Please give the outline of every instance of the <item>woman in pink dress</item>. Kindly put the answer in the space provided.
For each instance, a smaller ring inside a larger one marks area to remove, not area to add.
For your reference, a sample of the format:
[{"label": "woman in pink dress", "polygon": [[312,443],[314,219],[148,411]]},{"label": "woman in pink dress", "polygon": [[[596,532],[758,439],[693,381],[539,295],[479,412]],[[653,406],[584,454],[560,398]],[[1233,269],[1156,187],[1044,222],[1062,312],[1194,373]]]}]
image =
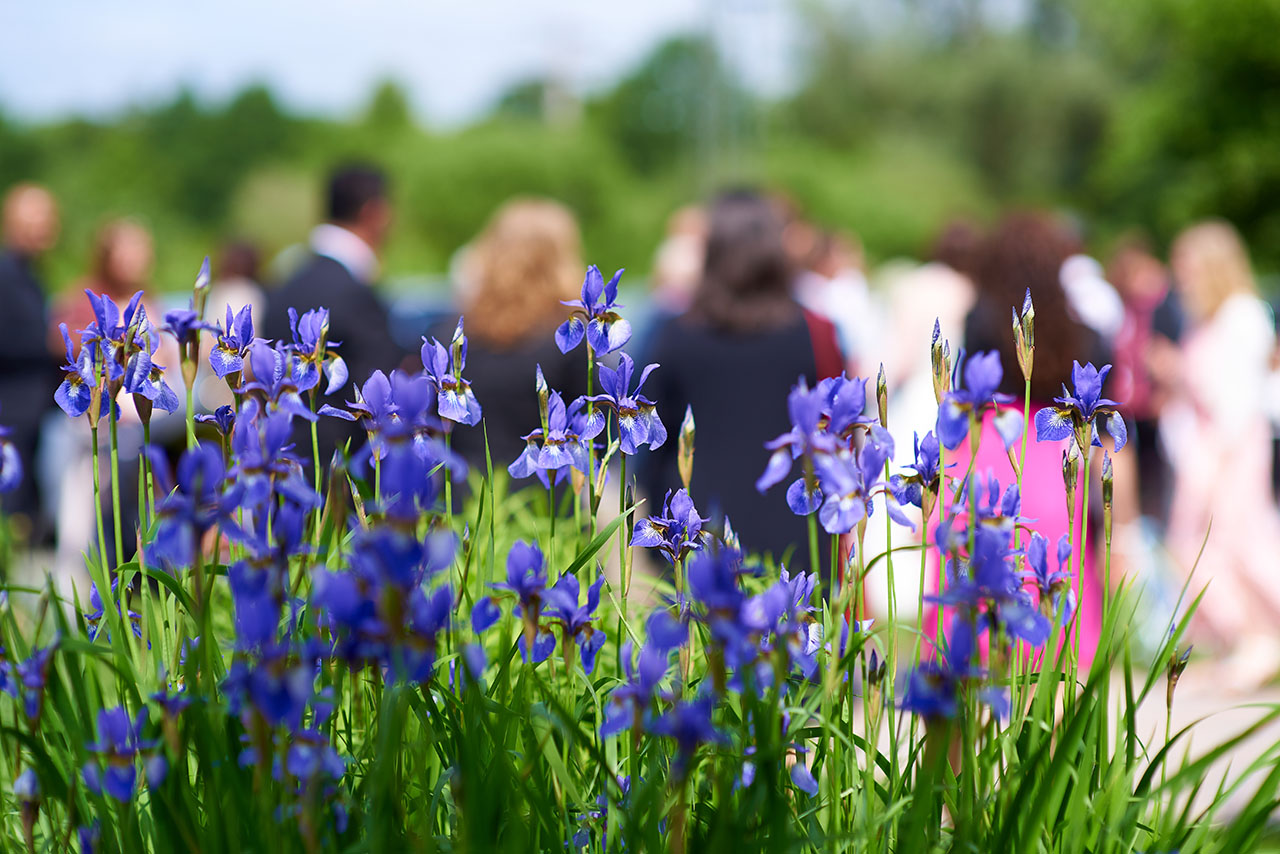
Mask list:
[{"label": "woman in pink dress", "polygon": [[[1077,250],[1070,233],[1048,214],[1018,213],[1006,217],[980,246],[974,277],[978,298],[965,323],[965,345],[969,355],[994,350],[1000,354],[1004,378],[999,390],[1014,397],[1020,410],[1024,396],[1024,383],[1015,351],[1010,310],[1021,307],[1026,289],[1030,288],[1035,308],[1035,353],[1031,385],[1030,425],[1038,411],[1062,394],[1063,384],[1070,385],[1073,361],[1098,360],[1096,339],[1073,315],[1058,276],[1063,261]],[[1082,524],[1082,490],[1077,487],[1073,516],[1077,536],[1071,538],[1062,464],[1065,442],[1036,442],[1034,426],[1030,427],[1023,470],[1020,516],[1049,542],[1049,571],[1057,569],[1055,553],[1060,536],[1076,540]],[[1085,667],[1092,659],[1101,626],[1101,584],[1092,555],[1085,554],[1083,601],[1073,624],[1081,630],[1081,662]],[[994,475],[1002,489],[1017,482],[1017,474],[988,413],[973,471],[984,481]],[[947,452],[948,474],[959,479],[970,469],[968,442],[962,442],[958,449]],[[936,633],[937,613],[925,622],[926,632]],[[1071,565],[1062,568],[1071,573],[1073,590],[1077,585]],[[1097,534],[1090,530],[1089,544],[1097,543]],[[1029,535],[1020,534],[1020,544],[1025,548]],[[1013,452],[1022,451],[1019,442]]]},{"label": "woman in pink dress", "polygon": [[1228,668],[1240,680],[1271,675],[1280,663],[1280,518],[1271,492],[1272,444],[1264,396],[1275,345],[1274,322],[1269,307],[1259,298],[1248,255],[1236,231],[1225,222],[1205,222],[1182,232],[1173,246],[1171,262],[1189,319],[1180,360],[1171,372],[1176,382],[1176,400],[1167,408],[1163,426],[1175,471],[1175,488],[1169,528],[1169,545],[1177,564],[1189,579],[1188,602],[1207,584],[1207,589],[1194,618],[1200,641],[1232,652],[1236,667]]}]

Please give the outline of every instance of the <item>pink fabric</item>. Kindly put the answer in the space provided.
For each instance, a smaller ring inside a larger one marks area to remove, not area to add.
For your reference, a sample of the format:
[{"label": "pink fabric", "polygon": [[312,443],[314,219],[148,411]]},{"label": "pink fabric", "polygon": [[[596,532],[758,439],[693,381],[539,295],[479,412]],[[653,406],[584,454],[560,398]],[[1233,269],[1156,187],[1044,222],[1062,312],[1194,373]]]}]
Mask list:
[{"label": "pink fabric", "polygon": [[[1038,408],[1033,405],[1031,433],[1027,442],[1027,458],[1024,468],[1021,515],[1029,520],[1026,525],[1049,540],[1049,571],[1056,569],[1056,548],[1059,537],[1069,532],[1065,488],[1062,475],[1062,453],[1066,446],[1066,442],[1037,442],[1034,433],[1034,416]],[[1101,627],[1101,584],[1091,554],[1086,556],[1083,605],[1076,623],[1081,629],[1081,667],[1089,667],[1096,649]],[[986,476],[993,474],[998,479],[1002,492],[1007,485],[1017,482],[1017,477],[989,415],[984,424],[975,471]],[[967,440],[955,451],[946,451],[947,473],[958,478],[968,470],[970,458]],[[923,627],[928,637],[935,638],[938,620],[936,608],[928,609]],[[1082,489],[1078,485],[1075,500],[1076,531],[1078,535],[1083,501]],[[1087,544],[1090,552],[1094,551],[1096,531],[1090,530]],[[1024,548],[1030,535],[1024,530],[1021,535],[1021,543]],[[936,528],[937,510],[929,532]],[[946,609],[945,620],[950,620],[950,609]],[[933,581],[935,591],[938,579],[935,574]],[[1073,573],[1073,590],[1076,583]]]}]

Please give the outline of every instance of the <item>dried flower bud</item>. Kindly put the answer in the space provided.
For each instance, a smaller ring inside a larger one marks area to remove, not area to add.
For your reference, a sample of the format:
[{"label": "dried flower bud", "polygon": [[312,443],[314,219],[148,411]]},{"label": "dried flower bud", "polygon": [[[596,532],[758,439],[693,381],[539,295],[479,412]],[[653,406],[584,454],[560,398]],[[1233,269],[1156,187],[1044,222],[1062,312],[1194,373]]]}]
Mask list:
[{"label": "dried flower bud", "polygon": [[724,521],[724,526],[722,540],[725,546],[740,551],[741,547],[740,539],[731,524],[730,518],[726,515]]},{"label": "dried flower bud", "polygon": [[203,317],[205,305],[207,300],[211,281],[210,261],[207,255],[203,260],[193,286],[193,294],[192,307],[197,313],[197,317]]},{"label": "dried flower bud", "polygon": [[1069,499],[1073,500],[1079,477],[1081,455],[1078,446],[1073,442],[1068,444],[1067,449],[1063,451],[1063,461],[1062,468],[1065,488]]},{"label": "dried flower bud", "polygon": [[1113,503],[1113,496],[1114,478],[1112,461],[1107,451],[1104,450],[1102,470],[1102,492],[1104,508],[1109,511]]},{"label": "dried flower bud", "polygon": [[[932,353],[932,360],[933,380],[936,400],[940,405],[944,397],[951,390],[951,352],[949,342],[937,343],[939,339],[935,338],[935,342]],[[935,336],[938,330],[935,325]]]},{"label": "dried flower bud", "polygon": [[1016,308],[1012,308],[1012,322],[1015,344],[1015,350],[1021,372],[1025,380],[1029,381],[1032,373],[1034,354],[1034,309],[1029,288],[1027,288],[1020,316]]},{"label": "dried flower bud", "polygon": [[1167,708],[1172,709],[1175,688],[1188,662],[1193,647],[1189,646],[1180,653],[1176,652],[1170,658],[1167,668],[1167,681],[1166,700]]},{"label": "dried flower bud", "polygon": [[687,406],[679,432],[677,461],[679,474],[683,485],[687,491],[690,487],[693,469],[695,430],[695,423],[691,407]]},{"label": "dried flower bud", "polygon": [[876,394],[879,419],[882,427],[888,429],[887,417],[888,399],[887,378],[883,361],[880,365],[876,386]]},{"label": "dried flower bud", "polygon": [[539,363],[536,367],[535,386],[538,398],[540,418],[544,438],[549,432],[548,412],[549,402],[549,389]]}]

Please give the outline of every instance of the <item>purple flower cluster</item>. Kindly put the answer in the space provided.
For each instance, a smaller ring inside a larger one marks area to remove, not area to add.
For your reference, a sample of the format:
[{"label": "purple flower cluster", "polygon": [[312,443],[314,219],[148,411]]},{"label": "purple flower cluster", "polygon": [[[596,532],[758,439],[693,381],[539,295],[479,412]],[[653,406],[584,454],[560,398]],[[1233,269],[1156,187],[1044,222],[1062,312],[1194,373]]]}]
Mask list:
[{"label": "purple flower cluster", "polygon": [[63,366],[64,377],[53,398],[67,415],[74,418],[88,413],[92,427],[96,425],[104,407],[113,409],[120,391],[132,394],[145,421],[149,418],[153,405],[172,413],[179,407],[178,397],[163,378],[163,368],[153,362],[152,358],[159,346],[159,333],[149,319],[145,307],[141,304],[142,292],[137,292],[123,310],[108,296],[86,291],[95,318],[84,330],[79,330],[81,341],[79,353],[74,353],[69,332],[65,324],[60,325],[66,352],[66,361]]},{"label": "purple flower cluster", "polygon": [[83,765],[81,772],[86,788],[95,794],[105,794],[118,801],[126,803],[132,800],[138,791],[138,768],[142,766],[147,784],[152,789],[159,787],[167,776],[168,762],[158,749],[159,741],[142,738],[142,732],[147,720],[146,708],[141,708],[132,720],[123,706],[99,710],[97,718],[98,741],[88,745],[87,750],[95,756]]},{"label": "purple flower cluster", "polygon": [[[556,648],[556,635],[553,629],[559,629],[567,665],[571,661],[574,648],[578,650],[583,669],[588,674],[592,672],[597,654],[606,641],[605,633],[594,625],[604,579],[600,573],[588,589],[585,605],[580,603],[580,583],[574,574],[564,573],[549,587],[543,552],[536,544],[517,542],[508,554],[506,580],[490,584],[513,600],[512,614],[521,621],[522,631],[518,644],[523,658],[536,664],[547,659]],[[476,634],[483,634],[502,618],[499,596],[482,597],[472,609],[471,624]]]},{"label": "purple flower cluster", "polygon": [[811,390],[802,379],[789,394],[788,405],[792,429],[765,445],[773,452],[756,486],[761,493],[788,477],[796,460],[803,460],[804,471],[790,484],[786,496],[789,508],[799,516],[817,512],[827,533],[846,534],[873,513],[873,497],[882,494],[887,512],[897,523],[913,527],[899,508],[897,496],[887,483],[882,482],[886,461],[893,457],[894,445],[891,434],[865,413],[867,406],[865,380],[841,376],[823,380]]}]

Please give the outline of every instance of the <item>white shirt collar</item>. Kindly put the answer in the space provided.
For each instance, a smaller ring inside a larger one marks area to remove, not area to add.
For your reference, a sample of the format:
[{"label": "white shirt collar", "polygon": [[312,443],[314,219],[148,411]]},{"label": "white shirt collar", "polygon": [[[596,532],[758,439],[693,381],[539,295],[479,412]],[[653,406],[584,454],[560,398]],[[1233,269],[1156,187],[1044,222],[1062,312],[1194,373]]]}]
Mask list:
[{"label": "white shirt collar", "polygon": [[378,260],[375,252],[368,244],[353,232],[332,223],[323,223],[316,226],[310,234],[310,246],[313,252],[335,260],[346,268],[355,279],[370,285],[378,275]]}]

